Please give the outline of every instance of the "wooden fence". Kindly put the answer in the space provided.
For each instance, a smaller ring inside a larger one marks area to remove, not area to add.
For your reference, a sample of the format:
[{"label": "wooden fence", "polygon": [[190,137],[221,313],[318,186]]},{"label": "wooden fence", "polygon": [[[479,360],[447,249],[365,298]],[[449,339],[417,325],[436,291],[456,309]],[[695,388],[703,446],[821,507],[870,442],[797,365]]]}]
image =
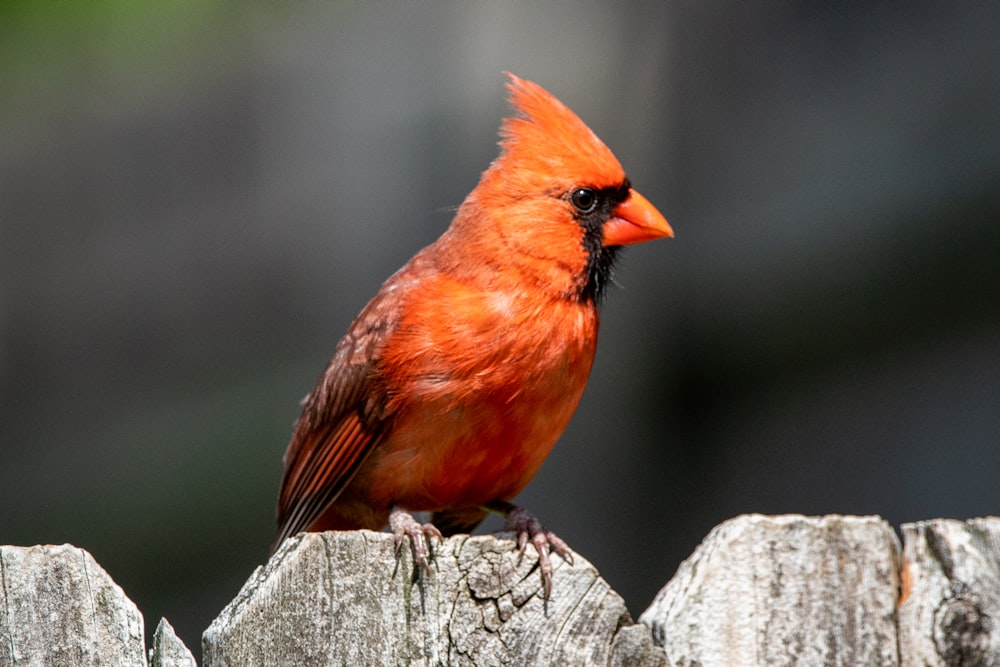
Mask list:
[{"label": "wooden fence", "polygon": [[[557,558],[552,599],[541,597],[541,580],[531,548],[521,557],[511,541],[490,536],[456,536],[436,545],[429,575],[415,569],[406,548],[397,559],[391,535],[365,531],[301,535],[287,542],[267,564],[254,571],[242,590],[203,634],[204,667],[267,665],[652,665],[691,666],[784,665],[986,666],[1000,664],[1000,518],[929,521],[902,525],[902,549],[893,529],[879,517],[746,515],[727,521],[713,530],[635,622],[620,598],[581,555],[572,565]],[[0,547],[0,665],[190,667],[196,661],[163,619],[146,651],[141,613],[85,550],[64,546]]]}]

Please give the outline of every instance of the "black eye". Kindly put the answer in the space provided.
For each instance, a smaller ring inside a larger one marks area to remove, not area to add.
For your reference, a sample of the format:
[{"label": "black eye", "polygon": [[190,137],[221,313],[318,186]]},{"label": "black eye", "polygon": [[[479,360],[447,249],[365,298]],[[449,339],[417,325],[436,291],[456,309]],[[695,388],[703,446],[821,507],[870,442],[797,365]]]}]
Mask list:
[{"label": "black eye", "polygon": [[580,188],[573,191],[570,196],[570,201],[580,213],[585,214],[591,213],[596,209],[598,201],[598,197],[594,190],[587,188]]}]

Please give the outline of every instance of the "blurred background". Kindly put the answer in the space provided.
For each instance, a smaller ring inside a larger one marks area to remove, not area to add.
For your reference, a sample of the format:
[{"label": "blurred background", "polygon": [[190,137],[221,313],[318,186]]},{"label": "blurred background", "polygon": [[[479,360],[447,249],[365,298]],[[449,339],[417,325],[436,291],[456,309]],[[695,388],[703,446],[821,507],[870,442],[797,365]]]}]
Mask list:
[{"label": "blurred background", "polygon": [[538,3],[130,2],[0,4],[0,544],[72,543],[90,550],[144,612],[148,630],[165,614],[196,653],[202,631],[267,555],[283,451],[300,405],[352,318],[388,275],[439,234],[492,157],[504,102],[503,69],[537,81],[574,109],[614,150],[636,185],[671,220],[677,238],[627,249],[605,312],[598,358],[580,411],[521,502],[598,567],[637,616],[714,524],[743,512],[874,513],[895,524],[938,516],[961,518],[1000,513],[1000,12],[995,3],[651,2]]}]

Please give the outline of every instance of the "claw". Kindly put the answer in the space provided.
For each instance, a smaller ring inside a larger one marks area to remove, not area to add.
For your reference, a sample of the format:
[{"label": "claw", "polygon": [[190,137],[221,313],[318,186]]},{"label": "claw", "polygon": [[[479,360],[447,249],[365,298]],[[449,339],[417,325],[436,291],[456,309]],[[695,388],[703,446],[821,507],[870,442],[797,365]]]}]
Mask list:
[{"label": "claw", "polygon": [[504,526],[506,530],[514,530],[517,534],[517,539],[519,555],[523,555],[525,551],[528,540],[528,532],[519,530],[513,529],[508,526]]},{"label": "claw", "polygon": [[489,509],[505,513],[505,530],[517,533],[518,553],[523,554],[530,539],[538,555],[539,568],[542,575],[545,601],[551,598],[553,569],[549,553],[554,552],[573,565],[572,554],[567,544],[552,532],[545,529],[537,519],[523,507],[500,501],[489,504]]},{"label": "claw", "polygon": [[390,512],[389,522],[395,541],[395,550],[398,555],[405,539],[409,538],[415,563],[419,565],[425,574],[430,574],[430,570],[428,558],[431,538],[443,539],[442,533],[431,523],[420,524],[410,513],[395,505]]}]

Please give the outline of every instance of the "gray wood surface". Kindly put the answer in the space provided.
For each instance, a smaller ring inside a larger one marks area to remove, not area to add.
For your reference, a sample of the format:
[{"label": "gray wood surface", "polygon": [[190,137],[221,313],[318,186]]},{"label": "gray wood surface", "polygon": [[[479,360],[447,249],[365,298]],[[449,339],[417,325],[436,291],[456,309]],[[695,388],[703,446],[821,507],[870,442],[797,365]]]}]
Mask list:
[{"label": "gray wood surface", "polygon": [[898,585],[896,536],[889,525],[877,517],[821,517],[748,515],[734,518],[715,528],[656,597],[639,619],[651,627],[655,640],[663,647],[671,665],[699,665],[703,667],[810,665],[837,666],[876,665],[891,667],[898,665],[895,622]]},{"label": "gray wood surface", "polygon": [[[552,599],[545,601],[533,549],[520,556],[511,540],[487,536],[458,536],[434,544],[430,573],[415,569],[407,546],[397,558],[391,534],[366,531],[307,534],[289,540],[269,562],[255,571],[239,594],[211,625],[203,637],[204,667],[236,665],[630,665],[708,667],[716,665],[807,666],[867,665],[915,667],[1000,665],[1000,518],[927,521],[903,525],[902,551],[891,528],[878,517],[745,515],[725,522],[712,531],[634,624],[619,597],[581,555],[571,565],[556,557]],[[85,550],[64,546],[0,547],[0,667],[47,666],[147,665],[141,613]],[[195,667],[194,658],[164,618],[156,629],[148,656],[150,667]]]},{"label": "gray wood surface", "polygon": [[51,667],[146,666],[142,614],[87,551],[69,545],[53,546],[45,545],[30,547],[0,546],[0,663],[3,667],[42,666]]},{"label": "gray wood surface", "polygon": [[899,610],[899,645],[903,664],[924,667],[961,665],[979,667],[1000,665],[1000,517],[961,521],[940,519],[902,525],[904,544],[902,564],[902,603]]},{"label": "gray wood surface", "polygon": [[173,628],[165,618],[161,619],[153,635],[152,646],[149,652],[149,667],[196,667],[196,662],[191,652],[176,634]]},{"label": "gray wood surface", "polygon": [[647,628],[633,623],[622,600],[583,557],[576,555],[574,566],[556,557],[552,599],[542,599],[542,580],[531,547],[520,557],[512,540],[487,536],[457,536],[434,544],[430,574],[415,569],[407,546],[397,560],[392,535],[367,531],[300,535],[288,541],[267,565],[257,570],[240,593],[206,631],[203,642],[205,667],[248,665],[487,665],[510,664],[549,665],[663,665],[662,655],[653,645]]}]

